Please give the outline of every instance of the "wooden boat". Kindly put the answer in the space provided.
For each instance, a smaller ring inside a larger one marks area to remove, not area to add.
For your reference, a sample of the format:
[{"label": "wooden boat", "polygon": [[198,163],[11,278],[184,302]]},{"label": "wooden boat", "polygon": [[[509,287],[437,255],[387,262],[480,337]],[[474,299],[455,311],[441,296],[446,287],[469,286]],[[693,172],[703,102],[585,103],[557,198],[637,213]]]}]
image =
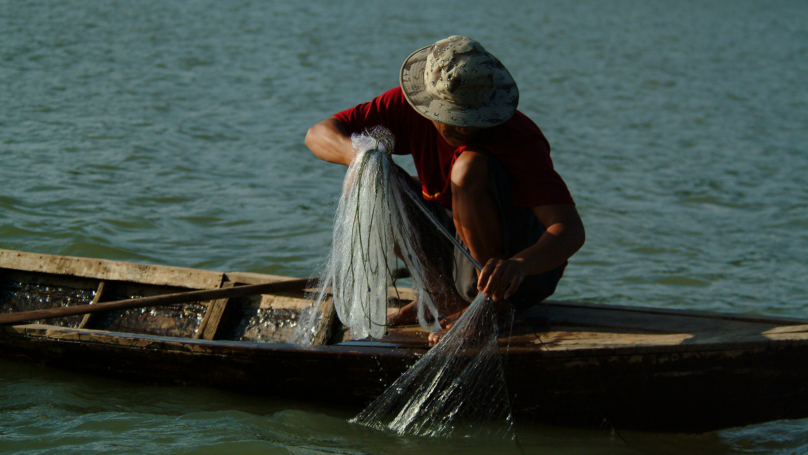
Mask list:
[{"label": "wooden boat", "polygon": [[[808,417],[808,322],[796,319],[549,301],[528,312],[501,343],[507,345],[506,378],[515,420],[581,426],[609,424],[615,428],[671,432],[700,432],[779,419]],[[66,317],[0,327],[0,357],[133,381],[203,385],[350,406],[359,409],[381,393],[428,349],[425,331],[416,326],[394,328],[382,340],[350,340],[350,331],[341,326],[331,307],[324,307],[318,345],[305,347],[288,343],[301,310],[309,306],[302,289],[275,293]],[[221,289],[259,283],[283,282],[287,278],[251,273],[229,273],[0,250],[0,315],[40,308],[68,306],[205,289]],[[394,301],[401,304],[413,296],[401,288]]]}]

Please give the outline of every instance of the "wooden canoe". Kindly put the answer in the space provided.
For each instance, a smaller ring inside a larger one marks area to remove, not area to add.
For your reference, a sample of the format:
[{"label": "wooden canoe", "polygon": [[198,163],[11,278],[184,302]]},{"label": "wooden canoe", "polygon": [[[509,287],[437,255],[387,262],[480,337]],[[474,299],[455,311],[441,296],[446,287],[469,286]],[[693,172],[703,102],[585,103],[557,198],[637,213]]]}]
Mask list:
[{"label": "wooden canoe", "polygon": [[[783,318],[550,301],[525,314],[501,344],[507,345],[506,376],[515,420],[577,426],[600,426],[605,422],[613,428],[669,432],[701,432],[780,419],[808,417],[808,321]],[[331,307],[323,308],[323,335],[316,346],[301,346],[288,343],[301,310],[310,305],[303,290],[167,306],[116,311],[0,326],[0,358],[149,383],[196,384],[361,408],[381,393],[428,349],[426,332],[416,326],[395,328],[382,340],[350,340],[350,330],[341,326]],[[104,302],[123,299],[287,280],[282,277],[250,273],[229,273],[0,250],[0,314],[36,309]],[[390,300],[400,304],[412,298],[409,290],[401,288]]]}]

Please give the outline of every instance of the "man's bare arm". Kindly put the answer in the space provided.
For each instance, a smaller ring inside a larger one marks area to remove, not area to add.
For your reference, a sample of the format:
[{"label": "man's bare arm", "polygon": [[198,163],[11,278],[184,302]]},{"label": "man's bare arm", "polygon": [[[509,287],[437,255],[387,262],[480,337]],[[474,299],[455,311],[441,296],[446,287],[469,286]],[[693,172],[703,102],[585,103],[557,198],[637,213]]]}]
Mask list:
[{"label": "man's bare arm", "polygon": [[306,134],[305,143],[310,150],[319,158],[325,161],[338,164],[349,165],[355,153],[354,152],[351,140],[341,123],[335,117],[331,117],[316,124],[310,128]]},{"label": "man's bare arm", "polygon": [[582,247],[585,241],[584,227],[576,208],[571,204],[560,204],[532,207],[533,211],[546,230],[537,243],[508,259],[491,259],[484,266],[478,281],[478,289],[488,297],[492,297],[496,301],[509,297],[516,291],[526,275],[533,275],[548,271],[560,266]]}]

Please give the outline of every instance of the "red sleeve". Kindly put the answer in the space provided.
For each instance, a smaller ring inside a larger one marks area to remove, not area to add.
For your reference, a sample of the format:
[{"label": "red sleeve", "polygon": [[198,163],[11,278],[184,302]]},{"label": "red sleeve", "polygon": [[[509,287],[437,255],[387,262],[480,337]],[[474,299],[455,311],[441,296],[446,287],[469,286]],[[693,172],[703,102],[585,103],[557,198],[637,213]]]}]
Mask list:
[{"label": "red sleeve", "polygon": [[396,141],[393,153],[400,154],[410,154],[409,139],[412,123],[411,116],[414,112],[407,102],[400,87],[396,87],[388,91],[368,102],[360,104],[354,107],[335,114],[336,118],[346,129],[349,134],[360,133],[366,129],[379,125],[384,126],[392,132]]}]

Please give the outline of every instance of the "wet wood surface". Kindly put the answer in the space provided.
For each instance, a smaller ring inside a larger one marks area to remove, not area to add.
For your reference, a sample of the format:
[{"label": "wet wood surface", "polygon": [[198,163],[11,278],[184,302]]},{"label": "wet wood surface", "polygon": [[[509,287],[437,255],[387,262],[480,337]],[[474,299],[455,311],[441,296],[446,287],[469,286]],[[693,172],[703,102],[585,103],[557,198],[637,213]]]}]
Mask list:
[{"label": "wet wood surface", "polygon": [[92,278],[100,280],[120,281],[160,285],[170,285],[192,289],[212,289],[218,287],[222,280],[222,273],[194,269],[138,264],[116,261],[40,254],[0,249],[0,268],[60,275]]}]

